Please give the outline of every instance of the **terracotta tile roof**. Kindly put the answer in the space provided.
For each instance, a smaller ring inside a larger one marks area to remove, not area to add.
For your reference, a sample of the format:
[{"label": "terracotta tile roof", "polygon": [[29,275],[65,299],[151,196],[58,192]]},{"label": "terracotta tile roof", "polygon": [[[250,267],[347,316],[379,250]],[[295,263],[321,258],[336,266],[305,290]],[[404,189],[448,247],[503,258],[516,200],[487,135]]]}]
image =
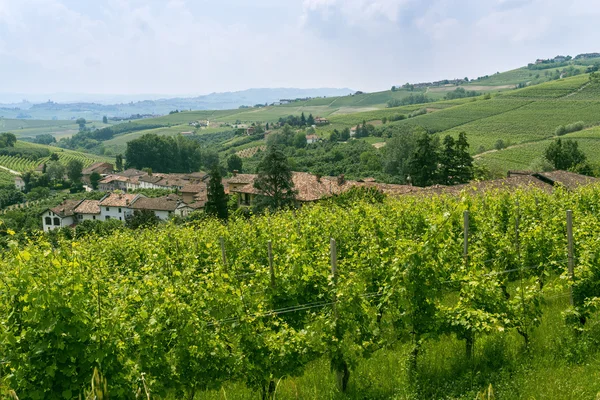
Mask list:
[{"label": "terracotta tile roof", "polygon": [[151,198],[141,197],[134,202],[131,208],[136,209],[142,210],[165,211],[174,211],[181,203],[180,199],[175,199],[168,196],[156,198]]},{"label": "terracotta tile roof", "polygon": [[135,169],[128,169],[118,173],[116,174],[118,175],[127,177],[142,176],[148,175],[147,172]]},{"label": "terracotta tile roof", "polygon": [[234,176],[226,180],[230,184],[245,184],[252,183],[256,177],[258,175],[254,174],[239,174],[239,173]]},{"label": "terracotta tile roof", "polygon": [[85,175],[90,175],[94,172],[98,171],[102,171],[108,168],[111,172],[113,169],[113,165],[109,163],[103,162],[97,162],[92,164],[88,167],[82,170],[82,174]]},{"label": "terracotta tile roof", "polygon": [[99,205],[103,207],[128,207],[139,197],[144,197],[137,194],[110,193],[102,199],[100,200]]},{"label": "terracotta tile roof", "polygon": [[99,203],[101,203],[97,200],[84,200],[74,209],[75,213],[80,214],[100,214],[100,208]]},{"label": "terracotta tile roof", "polygon": [[154,175],[147,175],[145,176],[140,176],[139,179],[140,182],[144,182],[151,183],[155,184],[163,179],[163,177],[162,176]]},{"label": "terracotta tile roof", "polygon": [[[396,195],[410,193],[422,190],[414,186],[385,184],[370,182],[360,182],[342,179],[335,177],[319,177],[310,173],[294,172],[292,177],[297,195],[296,200],[306,202],[314,201],[340,194],[345,192],[353,187],[370,187],[375,188],[387,194]],[[261,193],[253,187],[253,182],[237,189],[229,189],[233,192],[256,194]]]},{"label": "terracotta tile roof", "polygon": [[75,210],[82,200],[66,200],[61,203],[56,207],[49,209],[54,213],[63,218],[75,215]]},{"label": "terracotta tile roof", "polygon": [[128,178],[123,176],[115,175],[108,175],[98,182],[105,184],[117,181],[123,182],[127,182],[128,180]]},{"label": "terracotta tile roof", "polygon": [[551,181],[551,184],[561,184],[566,188],[572,190],[578,188],[578,187],[596,183],[600,183],[600,179],[579,174],[560,170],[555,171],[535,174],[533,176],[537,177],[538,179]]},{"label": "terracotta tile roof", "polygon": [[199,193],[202,191],[206,191],[207,189],[207,185],[203,183],[201,184],[189,184],[185,186],[181,189],[181,193],[192,193],[194,194]]}]

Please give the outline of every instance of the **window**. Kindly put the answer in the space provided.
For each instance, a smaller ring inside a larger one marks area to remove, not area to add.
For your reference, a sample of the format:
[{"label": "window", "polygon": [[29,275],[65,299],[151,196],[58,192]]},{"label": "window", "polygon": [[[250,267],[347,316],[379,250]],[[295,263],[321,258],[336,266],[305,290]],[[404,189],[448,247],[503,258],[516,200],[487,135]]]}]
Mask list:
[{"label": "window", "polygon": [[120,207],[118,210],[118,213],[122,213],[122,209]]},{"label": "window", "polygon": [[54,224],[55,226],[59,226],[60,224],[60,219],[58,217],[54,217]]},{"label": "window", "polygon": [[52,225],[52,218],[50,217],[45,217],[45,224],[48,225]]},{"label": "window", "polygon": [[105,219],[105,220],[109,220],[112,218],[110,216],[106,216]]},{"label": "window", "polygon": [[94,220],[96,220],[96,216],[94,214],[93,219]]},{"label": "window", "polygon": [[119,217],[119,220],[122,221],[122,217]]},{"label": "window", "polygon": [[106,211],[109,211],[109,207],[106,207]]}]

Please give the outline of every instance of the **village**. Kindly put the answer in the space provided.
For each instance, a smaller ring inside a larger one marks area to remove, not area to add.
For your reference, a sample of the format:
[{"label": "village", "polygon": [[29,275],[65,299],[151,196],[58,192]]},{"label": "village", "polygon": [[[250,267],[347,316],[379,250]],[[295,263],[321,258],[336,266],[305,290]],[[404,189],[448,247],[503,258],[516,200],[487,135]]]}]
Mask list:
[{"label": "village", "polygon": [[[98,190],[107,194],[99,200],[79,200],[67,199],[57,206],[47,210],[41,215],[44,231],[74,226],[84,221],[105,221],[113,219],[124,221],[136,211],[151,211],[160,221],[167,221],[173,217],[187,218],[192,212],[203,210],[208,199],[208,184],[211,176],[203,171],[186,174],[176,174],[154,173],[133,169],[115,172],[112,164],[98,162],[83,170],[83,182],[89,183],[90,177],[93,173],[101,174],[102,178],[99,182]],[[510,171],[506,178],[488,181],[474,182],[453,186],[437,185],[423,188],[410,185],[387,184],[376,182],[372,177],[355,181],[346,179],[343,175],[336,177],[327,177],[304,172],[292,172],[292,179],[296,193],[295,198],[298,204],[310,203],[342,194],[353,188],[371,188],[389,196],[412,195],[456,195],[468,190],[481,193],[498,189],[536,188],[545,191],[552,191],[558,184],[569,190],[600,181],[599,179],[564,171],[537,173],[526,171]],[[258,174],[245,174],[234,171],[231,177],[221,179],[227,196],[237,196],[237,207],[251,207],[257,195],[264,195],[253,186]],[[151,199],[140,193],[130,193],[139,189],[158,189],[169,190],[174,193]]]}]

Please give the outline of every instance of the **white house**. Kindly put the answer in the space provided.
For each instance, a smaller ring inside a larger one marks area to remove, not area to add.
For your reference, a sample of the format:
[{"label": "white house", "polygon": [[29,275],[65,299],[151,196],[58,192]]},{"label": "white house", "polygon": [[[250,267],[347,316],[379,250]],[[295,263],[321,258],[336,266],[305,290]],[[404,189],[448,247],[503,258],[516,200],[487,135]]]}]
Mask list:
[{"label": "white house", "polygon": [[83,200],[67,200],[54,208],[48,209],[42,213],[43,230],[47,232],[51,230],[71,226],[76,223],[75,209]]},{"label": "white house", "polygon": [[100,208],[98,200],[83,200],[74,210],[76,217],[78,223],[89,220],[100,220]]},{"label": "white house", "polygon": [[320,138],[316,135],[312,134],[310,135],[306,135],[306,138],[307,144],[311,144],[316,143],[319,139]]},{"label": "white house", "polygon": [[100,220],[104,221],[112,219],[116,219],[124,222],[127,216],[133,213],[133,211],[131,207],[134,202],[140,198],[144,198],[145,196],[137,194],[115,193],[110,193],[105,196],[99,201],[100,213]]},{"label": "white house", "polygon": [[25,183],[21,176],[17,175],[15,177],[15,185],[16,189],[23,191],[25,190]]},{"label": "white house", "polygon": [[174,195],[170,195],[157,198],[152,198],[142,197],[135,199],[132,203],[132,210],[147,210],[154,211],[154,214],[160,219],[164,221],[168,220],[173,214],[174,216],[176,210],[182,203],[178,196]]}]

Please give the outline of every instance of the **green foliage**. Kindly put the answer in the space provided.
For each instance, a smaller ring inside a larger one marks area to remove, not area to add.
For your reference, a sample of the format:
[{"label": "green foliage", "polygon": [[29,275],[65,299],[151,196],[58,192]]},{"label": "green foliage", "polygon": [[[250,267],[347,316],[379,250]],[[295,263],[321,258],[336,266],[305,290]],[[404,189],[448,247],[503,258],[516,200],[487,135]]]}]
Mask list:
[{"label": "green foliage", "polygon": [[147,228],[155,226],[160,223],[160,220],[155,214],[153,210],[136,210],[125,218],[125,226],[131,229]]},{"label": "green foliage", "polygon": [[98,188],[99,181],[102,179],[101,175],[97,172],[93,172],[90,176],[90,181],[91,187],[95,190],[99,189]]},{"label": "green foliage", "polygon": [[553,165],[555,169],[564,170],[568,170],[580,164],[583,164],[586,160],[586,156],[579,148],[578,141],[557,139],[547,147],[544,154],[546,159]]},{"label": "green foliage", "polygon": [[[191,172],[199,170],[202,164],[201,154],[199,145],[195,142],[180,136],[175,138],[171,137],[159,136],[152,134],[146,134],[138,139],[128,142],[125,157],[127,162],[125,167],[138,169],[151,168],[155,172],[171,173],[180,172],[178,173]],[[209,159],[204,160],[205,165],[209,165]]]},{"label": "green foliage", "polygon": [[233,154],[227,158],[227,168],[228,172],[232,173],[234,171],[242,172],[243,170],[243,162],[242,158],[235,154]]},{"label": "green foliage", "polygon": [[296,193],[292,177],[292,172],[288,161],[285,155],[279,147],[271,145],[261,161],[258,168],[258,175],[254,182],[254,187],[260,194],[256,196],[254,208],[257,212],[261,212],[265,210],[275,211],[279,209],[291,207],[295,205],[295,197]]},{"label": "green foliage", "polygon": [[66,172],[67,176],[71,182],[75,183],[79,183],[81,180],[82,176],[83,164],[80,160],[74,159],[69,161],[66,167]]},{"label": "green foliage", "polygon": [[121,154],[117,154],[116,158],[115,159],[115,165],[116,171],[122,171],[123,169],[123,157]]},{"label": "green foliage", "polygon": [[0,148],[13,147],[14,147],[17,140],[16,136],[13,134],[9,132],[5,132],[0,134]]},{"label": "green foliage", "polygon": [[210,171],[210,178],[207,191],[207,201],[205,205],[205,214],[213,216],[222,220],[227,220],[228,216],[228,203],[227,197],[225,194],[224,187],[222,182],[222,178],[218,165]]}]

